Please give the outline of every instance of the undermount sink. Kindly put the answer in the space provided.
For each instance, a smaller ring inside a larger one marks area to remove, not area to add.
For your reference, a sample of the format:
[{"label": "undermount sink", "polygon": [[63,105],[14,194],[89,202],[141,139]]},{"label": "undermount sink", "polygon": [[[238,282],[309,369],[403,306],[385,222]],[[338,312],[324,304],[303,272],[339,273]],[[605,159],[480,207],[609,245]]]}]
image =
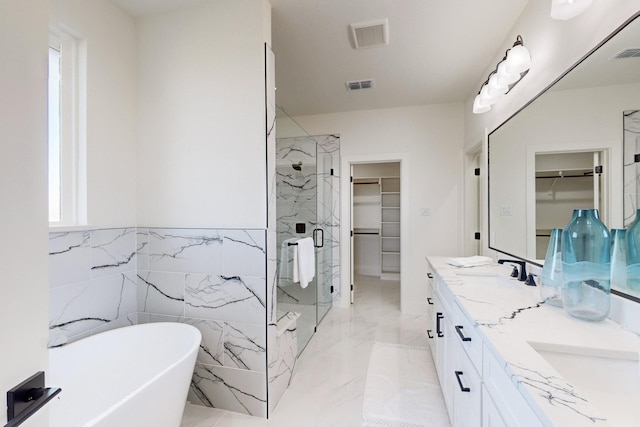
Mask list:
[{"label": "undermount sink", "polygon": [[640,400],[640,356],[637,352],[543,344],[528,343],[560,374],[591,404],[605,414],[609,425],[619,427],[638,425],[637,413]]},{"label": "undermount sink", "polygon": [[510,277],[501,275],[488,275],[484,274],[476,275],[469,269],[465,269],[465,272],[455,272],[462,280],[468,280],[475,285],[481,286],[492,285],[501,288],[505,288],[514,289],[527,286],[524,283]]}]

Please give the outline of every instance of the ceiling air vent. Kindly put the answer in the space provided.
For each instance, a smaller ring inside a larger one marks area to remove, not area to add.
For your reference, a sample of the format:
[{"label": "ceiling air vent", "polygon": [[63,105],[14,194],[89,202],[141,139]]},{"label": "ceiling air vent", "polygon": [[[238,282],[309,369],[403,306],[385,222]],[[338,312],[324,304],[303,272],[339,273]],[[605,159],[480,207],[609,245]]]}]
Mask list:
[{"label": "ceiling air vent", "polygon": [[368,79],[366,80],[350,81],[346,82],[347,89],[350,91],[364,89],[370,89],[374,87],[374,80],[372,79]]},{"label": "ceiling air vent", "polygon": [[389,39],[388,19],[384,19],[350,24],[350,30],[353,44],[355,49],[383,46],[388,45]]},{"label": "ceiling air vent", "polygon": [[614,59],[635,58],[640,58],[640,48],[629,48],[631,49],[626,49],[616,54],[613,58]]}]

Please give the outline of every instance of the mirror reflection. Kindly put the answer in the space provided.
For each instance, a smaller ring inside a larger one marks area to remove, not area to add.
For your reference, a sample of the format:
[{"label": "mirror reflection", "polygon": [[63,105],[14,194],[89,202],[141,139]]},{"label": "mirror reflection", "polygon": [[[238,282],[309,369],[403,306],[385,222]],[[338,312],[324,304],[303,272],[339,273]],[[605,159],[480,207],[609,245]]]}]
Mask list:
[{"label": "mirror reflection", "polygon": [[[628,226],[635,218],[640,196],[640,99],[640,19],[634,19],[532,102],[489,135],[489,247],[542,264],[552,228],[563,228],[569,220],[573,209],[599,209],[601,219],[610,229]],[[639,297],[639,292],[628,289],[617,290]]]}]

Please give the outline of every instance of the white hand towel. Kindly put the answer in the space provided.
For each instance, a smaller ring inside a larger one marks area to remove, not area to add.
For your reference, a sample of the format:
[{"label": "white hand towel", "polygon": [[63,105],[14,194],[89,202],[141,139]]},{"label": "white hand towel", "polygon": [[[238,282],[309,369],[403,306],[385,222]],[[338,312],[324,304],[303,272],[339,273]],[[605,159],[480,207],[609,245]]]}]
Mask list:
[{"label": "white hand towel", "polygon": [[484,256],[470,256],[472,257],[452,258],[447,259],[447,264],[457,267],[466,267],[464,268],[479,266],[488,265],[493,262],[492,258]]},{"label": "white hand towel", "polygon": [[[297,241],[297,254],[298,276],[301,288],[306,288],[309,282],[311,282],[315,274],[315,251],[313,239],[310,236]],[[294,282],[296,281],[294,277]]]},{"label": "white hand towel", "polygon": [[297,274],[297,245],[291,245],[290,247],[289,243],[293,243],[298,239],[294,238],[290,238],[281,243],[281,250],[278,277],[278,286],[284,287],[294,283],[294,271],[295,269]]}]

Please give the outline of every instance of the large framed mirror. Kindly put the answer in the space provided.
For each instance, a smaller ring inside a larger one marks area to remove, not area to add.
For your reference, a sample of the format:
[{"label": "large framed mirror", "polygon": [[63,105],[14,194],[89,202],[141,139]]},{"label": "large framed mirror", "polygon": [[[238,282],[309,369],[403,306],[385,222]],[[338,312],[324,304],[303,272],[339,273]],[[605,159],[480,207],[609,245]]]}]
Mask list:
[{"label": "large framed mirror", "polygon": [[[603,221],[610,229],[627,227],[635,218],[640,202],[640,19],[637,13],[552,84],[490,134],[488,146],[489,172],[489,248],[542,265],[550,233],[551,228],[564,228],[575,208],[598,208]],[[612,284],[612,292],[640,302],[640,291]]]}]

